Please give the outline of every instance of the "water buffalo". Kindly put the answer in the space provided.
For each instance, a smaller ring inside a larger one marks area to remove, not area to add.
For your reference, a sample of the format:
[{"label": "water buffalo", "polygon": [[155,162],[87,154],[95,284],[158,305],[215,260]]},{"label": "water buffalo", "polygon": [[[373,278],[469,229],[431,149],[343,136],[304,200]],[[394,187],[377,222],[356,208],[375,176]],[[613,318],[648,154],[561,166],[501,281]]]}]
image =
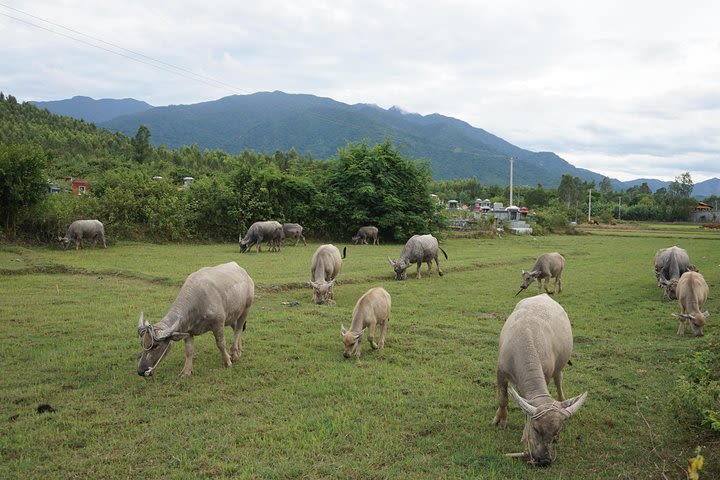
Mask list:
[{"label": "water buffalo", "polygon": [[321,304],[326,303],[331,306],[335,304],[333,292],[333,286],[342,266],[342,258],[337,247],[331,244],[324,244],[317,248],[313,255],[311,262],[311,276],[312,280],[309,283],[313,290],[312,302],[316,304]]},{"label": "water buffalo", "polygon": [[[141,376],[149,378],[171,347],[172,341],[185,340],[185,363],[180,375],[183,379],[192,373],[194,337],[211,330],[221,354],[222,366],[229,367],[242,355],[241,333],[245,330],[247,316],[254,298],[254,283],[245,270],[233,261],[213,267],[202,268],[188,276],[177,297],[162,320],[152,325],[147,322],[141,312],[138,324],[138,332],[143,350],[139,361],[137,373]],[[231,326],[234,331],[233,343],[229,356],[226,350],[224,331],[224,326]]]},{"label": "water buffalo", "polygon": [[356,244],[367,244],[369,239],[371,239],[374,245],[379,245],[379,241],[378,237],[379,231],[377,227],[371,226],[362,226],[358,231],[356,235],[352,237],[352,241]]},{"label": "water buffalo", "polygon": [[676,300],[676,292],[677,283],[682,275],[688,271],[695,270],[695,267],[691,265],[687,251],[677,246],[661,249],[656,252],[654,259],[654,266],[656,278],[658,282],[658,286],[663,288],[663,299]]},{"label": "water buffalo", "polygon": [[388,257],[389,262],[393,267],[396,280],[406,280],[406,269],[413,263],[417,264],[416,278],[421,279],[420,268],[424,261],[428,266],[428,275],[432,275],[432,260],[435,260],[437,267],[438,273],[441,277],[443,273],[438,261],[438,249],[442,251],[446,259],[449,258],[443,249],[439,247],[437,239],[429,234],[424,235],[414,235],[407,241],[397,262]]},{"label": "water buffalo", "polygon": [[259,253],[263,242],[267,242],[270,246],[270,251],[280,251],[280,243],[284,238],[283,227],[278,221],[260,221],[252,224],[248,230],[244,237],[239,237],[240,249],[241,254],[245,252],[254,245],[256,246],[256,253]]},{"label": "water buffalo", "polygon": [[[373,349],[384,349],[385,337],[390,317],[391,303],[391,298],[388,292],[382,287],[375,287],[367,291],[357,302],[353,310],[351,323],[349,331],[341,323],[341,333],[344,346],[343,357],[348,358],[355,353],[356,359],[360,357],[363,331],[368,330],[368,341]],[[375,343],[374,339],[376,327],[381,328],[379,343]]]},{"label": "water buffalo", "polygon": [[74,241],[77,250],[83,246],[83,239],[92,240],[94,248],[99,240],[101,240],[104,248],[106,248],[104,233],[104,226],[99,220],[78,220],[71,223],[64,237],[57,237],[63,250],[67,249],[70,243]]},{"label": "water buffalo", "polygon": [[682,274],[676,288],[677,297],[680,308],[680,314],[678,315],[679,323],[677,335],[683,335],[686,324],[689,324],[695,336],[704,336],[703,328],[710,313],[706,310],[702,311],[703,306],[707,300],[709,289],[704,277],[699,273],[693,271],[689,271]]},{"label": "water buffalo", "polygon": [[565,259],[561,254],[554,252],[541,255],[536,261],[531,271],[527,272],[523,270],[521,274],[522,278],[522,282],[519,292],[527,288],[536,278],[538,283],[538,294],[541,293],[542,281],[544,278],[544,289],[547,294],[554,294],[547,289],[551,278],[555,278],[554,286],[558,293],[562,293],[562,287],[561,276],[564,266]]},{"label": "water buffalo", "polygon": [[303,228],[300,224],[294,223],[283,223],[282,226],[284,234],[284,237],[288,239],[293,238],[296,240],[295,247],[301,239],[304,245],[307,245],[305,238],[303,235]]},{"label": "water buffalo", "polygon": [[[492,424],[504,428],[507,424],[508,382],[512,383],[516,389],[509,388],[509,392],[527,415],[521,443],[528,443],[530,460],[537,465],[546,466],[552,462],[551,445],[557,438],[565,421],[577,412],[587,398],[587,392],[566,401],[562,387],[562,370],[569,361],[574,346],[570,320],[561,305],[545,294],[520,300],[506,321],[500,334],[498,363],[496,372],[497,382],[498,408]],[[557,390],[557,401],[550,395],[547,384],[552,377]]]}]

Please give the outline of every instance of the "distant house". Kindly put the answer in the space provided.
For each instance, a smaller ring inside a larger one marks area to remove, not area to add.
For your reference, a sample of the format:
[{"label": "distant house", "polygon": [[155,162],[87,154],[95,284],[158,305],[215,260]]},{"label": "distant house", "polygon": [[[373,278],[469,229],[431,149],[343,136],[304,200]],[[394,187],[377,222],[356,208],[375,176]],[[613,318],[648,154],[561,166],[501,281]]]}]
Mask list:
[{"label": "distant house", "polygon": [[699,223],[716,222],[720,221],[720,213],[717,208],[713,208],[713,207],[703,202],[698,202],[691,213],[691,221],[695,223]]},{"label": "distant house", "polygon": [[89,192],[89,188],[87,180],[78,179],[74,179],[71,184],[71,188],[72,196],[75,197]]}]

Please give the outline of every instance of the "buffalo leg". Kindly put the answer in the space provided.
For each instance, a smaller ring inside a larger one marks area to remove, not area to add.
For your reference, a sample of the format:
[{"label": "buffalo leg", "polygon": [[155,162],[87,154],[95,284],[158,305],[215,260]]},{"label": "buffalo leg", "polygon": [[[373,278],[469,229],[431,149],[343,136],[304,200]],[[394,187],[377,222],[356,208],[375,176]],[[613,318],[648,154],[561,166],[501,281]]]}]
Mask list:
[{"label": "buffalo leg", "polygon": [[215,338],[217,347],[220,351],[221,355],[221,360],[224,367],[232,367],[232,362],[230,356],[226,350],[224,332],[224,325],[221,326],[213,330],[213,334]]},{"label": "buffalo leg", "polygon": [[562,387],[562,371],[557,371],[553,377],[554,383],[556,387],[557,391],[557,400],[559,401],[563,401],[565,400],[564,393]]},{"label": "buffalo leg", "polygon": [[443,272],[439,264],[438,258],[435,258],[435,262],[437,267],[438,273],[439,276],[443,276],[444,273]]},{"label": "buffalo leg", "polygon": [[428,276],[432,275],[432,257],[431,259],[427,261],[428,269],[427,274]]},{"label": "buffalo leg", "polygon": [[186,378],[191,375],[192,371],[193,363],[194,341],[194,336],[189,336],[184,339],[185,361],[184,366],[179,377]]},{"label": "buffalo leg", "polygon": [[684,335],[685,327],[687,322],[688,321],[681,318],[679,318],[679,323],[677,333],[675,334],[681,336]]},{"label": "buffalo leg", "polygon": [[375,342],[375,338],[376,322],[373,322],[369,325],[368,330],[368,339],[373,350],[374,349],[378,349],[379,347],[377,343]]},{"label": "buffalo leg", "polygon": [[508,394],[507,390],[508,386],[508,382],[504,375],[498,370],[497,373],[497,385],[498,407],[496,414],[491,424],[501,428],[505,428],[507,424],[507,416]]},{"label": "buffalo leg", "polygon": [[234,362],[238,360],[241,356],[243,352],[243,349],[241,337],[242,332],[244,329],[246,320],[249,310],[246,310],[240,318],[236,322],[234,329],[234,336],[233,345],[231,349],[231,361]]},{"label": "buffalo leg", "polygon": [[385,341],[385,337],[389,321],[389,317],[388,319],[386,319],[381,328],[380,338],[379,347],[380,349],[384,348]]},{"label": "buffalo leg", "polygon": [[420,270],[422,263],[423,262],[418,262],[416,266],[417,266],[416,275],[416,279],[421,279],[421,275]]}]

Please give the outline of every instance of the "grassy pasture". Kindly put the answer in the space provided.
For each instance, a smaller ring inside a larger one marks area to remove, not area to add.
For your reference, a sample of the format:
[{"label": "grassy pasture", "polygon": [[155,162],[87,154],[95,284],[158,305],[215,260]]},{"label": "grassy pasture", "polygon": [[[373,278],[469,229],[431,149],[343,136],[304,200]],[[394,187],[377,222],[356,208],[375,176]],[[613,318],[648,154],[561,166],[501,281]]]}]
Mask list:
[{"label": "grassy pasture", "polygon": [[[718,341],[720,305],[716,292],[720,283],[719,232],[685,228],[622,231],[590,228],[592,235],[447,239],[441,244],[451,258],[440,262],[446,274],[415,280],[412,266],[406,282],[394,282],[386,257],[398,258],[402,245],[350,246],[335,292],[337,307],[310,304],[309,260],[318,243],[283,249],[282,253],[239,254],[237,244],[161,245],[118,242],[107,249],[65,250],[0,245],[0,478],[418,478],[535,478],[539,479],[684,478],[686,462],[697,445],[703,445],[706,462],[702,478],[720,478],[720,440],[683,424],[669,406],[668,395],[679,372],[677,363],[698,346]],[[536,293],[535,286],[515,297],[522,267],[529,270],[538,254],[556,250],[567,256],[563,294],[555,297],[569,313],[575,337],[573,364],[565,369],[566,396],[590,391],[586,405],[567,423],[556,449],[558,456],[551,468],[539,469],[504,457],[504,453],[519,451],[524,418],[519,408],[511,402],[507,430],[490,426],[496,407],[494,376],[499,331],[518,299]],[[183,364],[183,347],[177,343],[149,381],[136,376],[136,359],[141,349],[135,331],[140,309],[152,323],[161,319],[187,275],[199,268],[234,260],[244,267],[256,282],[256,297],[243,338],[245,354],[231,369],[223,369],[211,334],[196,338],[194,372],[188,380],[177,378]],[[651,266],[656,249],[675,244],[686,248],[711,287],[710,318],[704,338],[675,337],[677,304],[661,301]],[[372,351],[365,341],[360,361],[343,360],[339,324],[348,326],[355,301],[372,286],[382,285],[392,294],[393,308],[385,350]],[[56,413],[36,414],[39,403],[51,403]],[[282,303],[294,300],[302,302],[293,308]]]}]

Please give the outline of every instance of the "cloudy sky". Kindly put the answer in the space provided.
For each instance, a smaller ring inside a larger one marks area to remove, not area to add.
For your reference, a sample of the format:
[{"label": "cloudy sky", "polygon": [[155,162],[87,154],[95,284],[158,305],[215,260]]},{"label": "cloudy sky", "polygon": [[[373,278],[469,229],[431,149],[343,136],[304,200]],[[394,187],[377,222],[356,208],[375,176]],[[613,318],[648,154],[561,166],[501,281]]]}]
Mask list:
[{"label": "cloudy sky", "polygon": [[425,114],[438,113],[458,118],[530,151],[553,151],[571,163],[620,180],[649,177],[670,181],[687,170],[695,183],[720,174],[720,2],[700,0],[681,2],[633,0],[573,1],[503,0],[379,1],[315,0],[214,1],[172,0],[105,2],[74,0],[0,1],[0,90],[21,100],[62,100],[79,94],[96,98],[136,98],[157,106],[210,101],[229,95],[279,90],[328,97],[348,104],[369,103]]}]

